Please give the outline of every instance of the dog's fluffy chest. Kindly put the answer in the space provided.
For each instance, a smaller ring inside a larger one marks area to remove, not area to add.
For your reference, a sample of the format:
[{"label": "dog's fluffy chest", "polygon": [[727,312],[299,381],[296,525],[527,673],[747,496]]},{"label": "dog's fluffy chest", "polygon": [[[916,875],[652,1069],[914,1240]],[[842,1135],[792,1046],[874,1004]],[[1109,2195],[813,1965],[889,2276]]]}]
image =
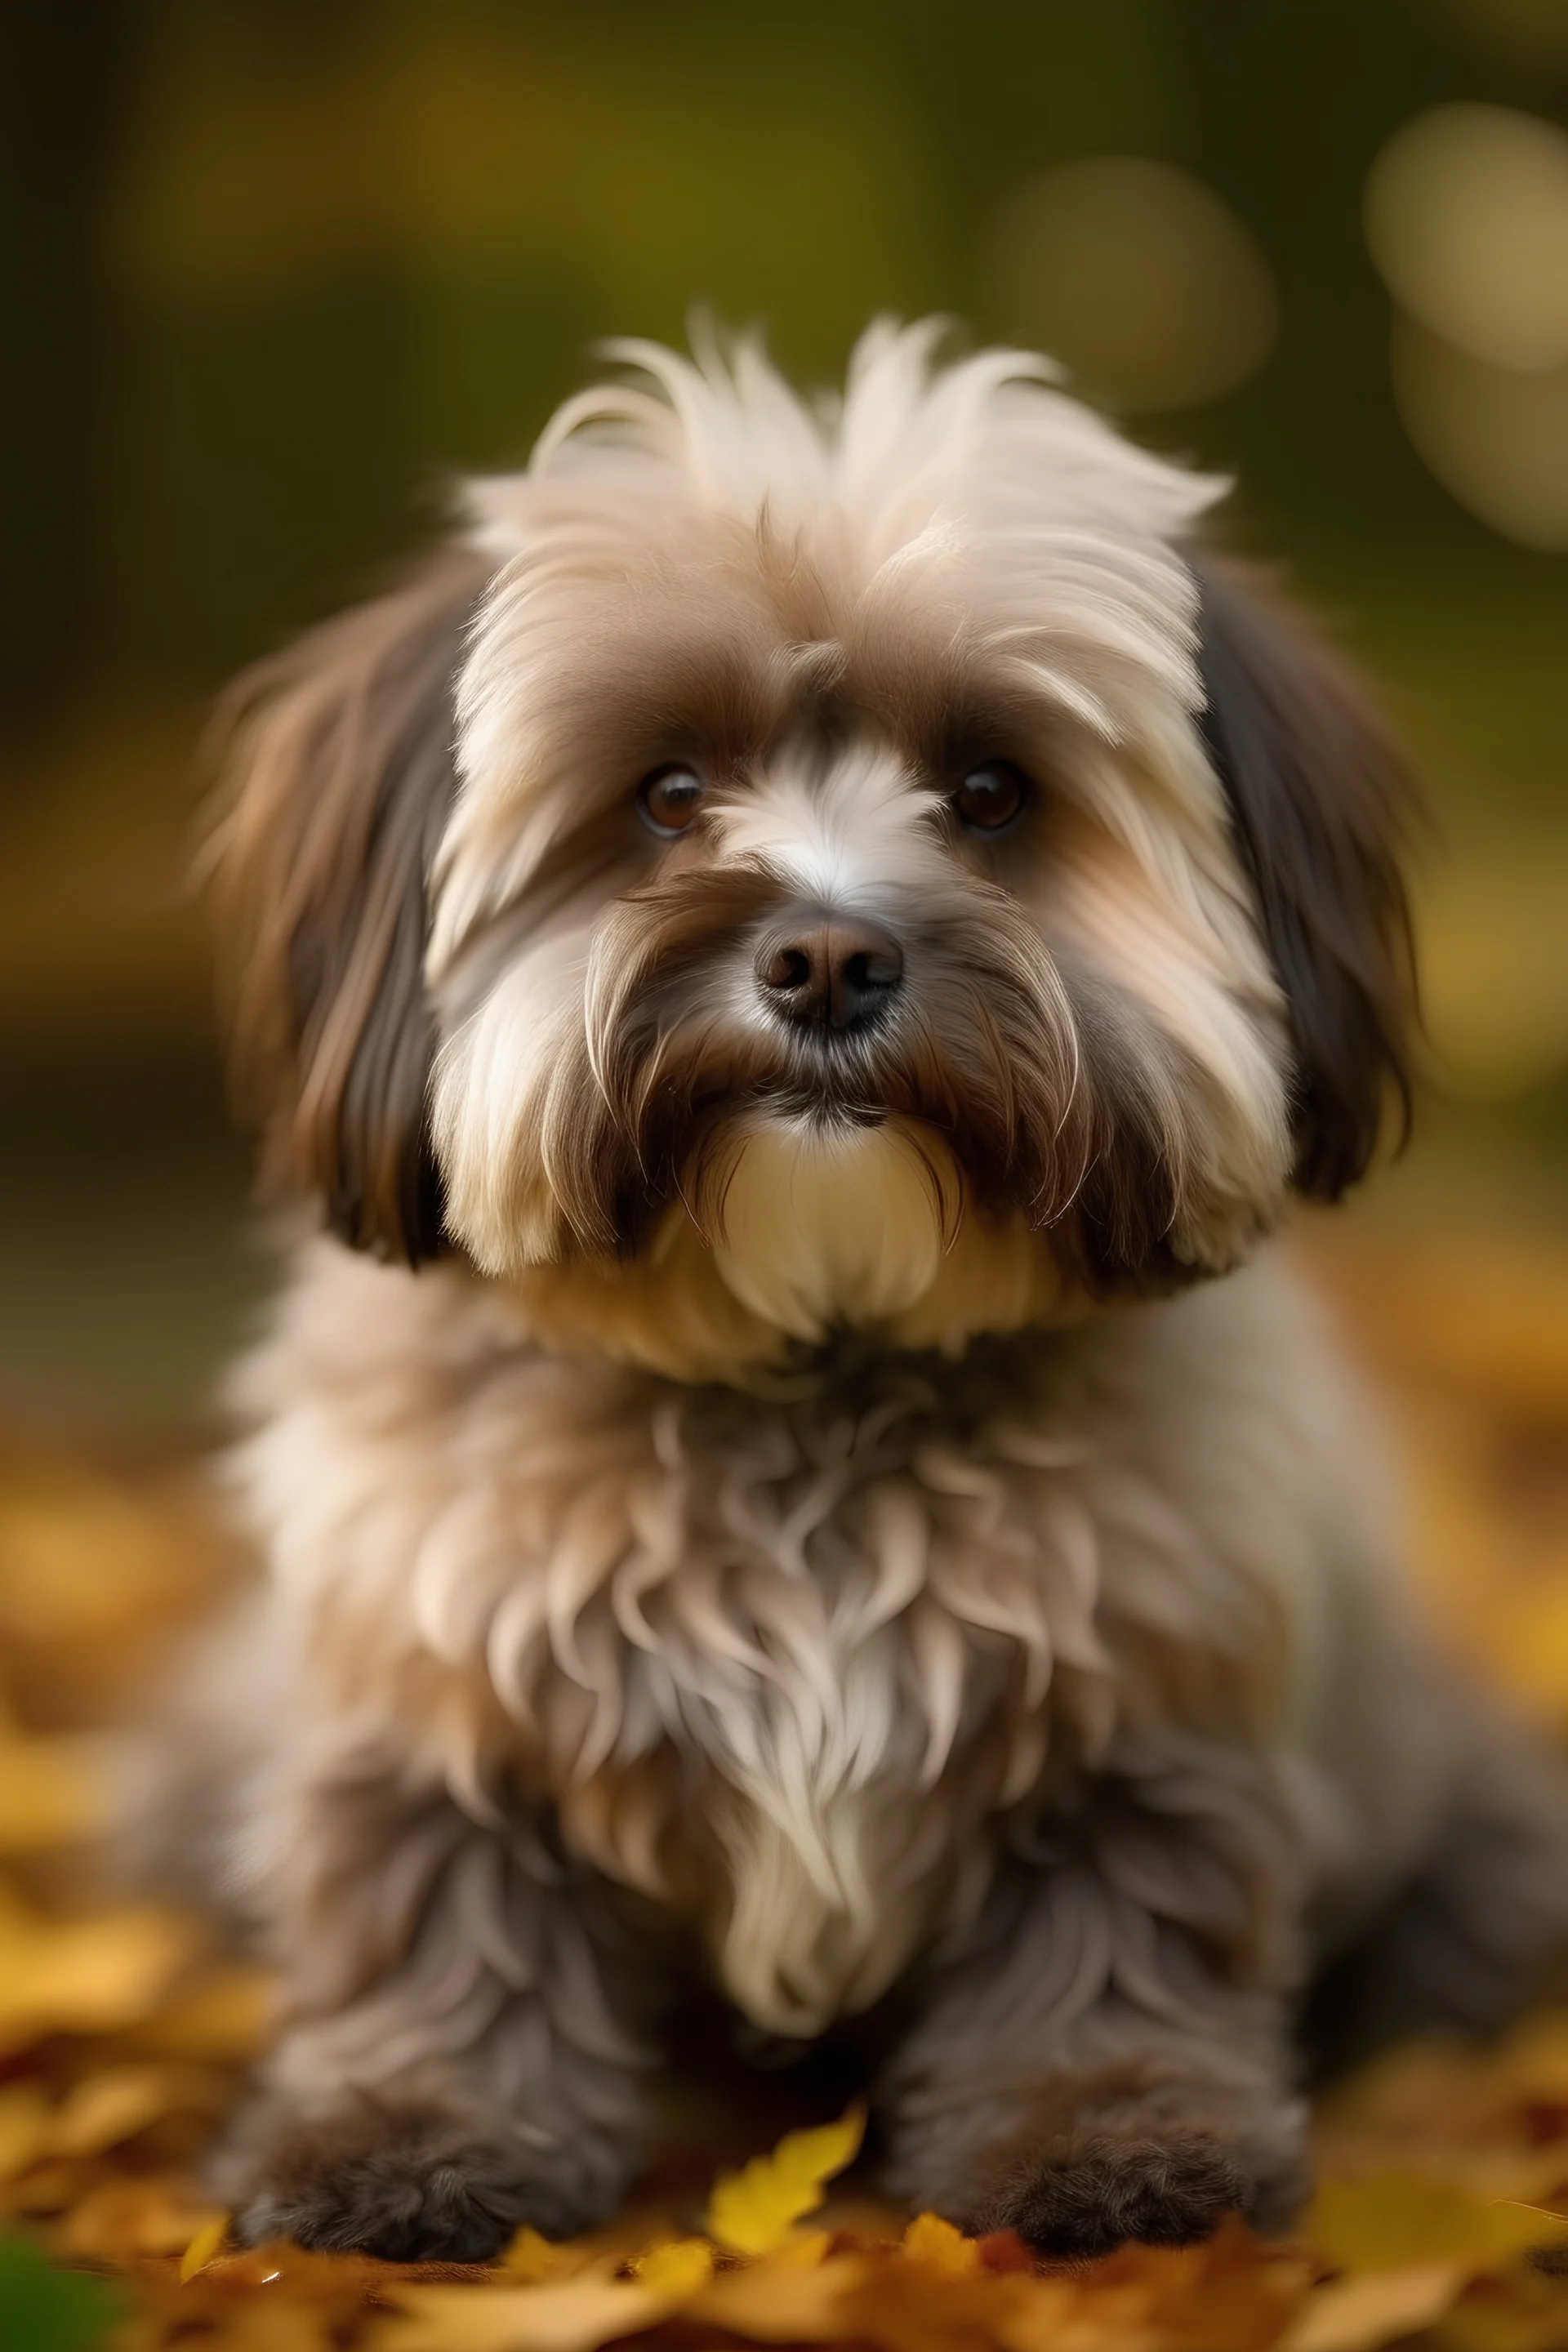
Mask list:
[{"label": "dog's fluffy chest", "polygon": [[803,2034],[877,1998],[923,1944],[981,1897],[1008,1808],[1097,1753],[1146,1706],[1162,1654],[1192,1684],[1194,1661],[1222,1641],[1243,1661],[1258,1647],[1242,1592],[1184,1507],[1058,1402],[1051,1341],[1019,1341],[954,1366],[896,1358],[785,1399],[676,1384],[595,1360],[543,1356],[491,1295],[452,1280],[388,1278],[341,1265],[298,1294],[292,1327],[255,1366],[262,1421],[246,1470],[285,1602],[333,1687],[332,1719],[408,1770],[435,1775],[481,1812],[508,1784],[553,1809],[568,1846],[684,1916],[704,1937],[717,1978],[743,2011],[772,2031]]},{"label": "dog's fluffy chest", "polygon": [[1094,1633],[1095,1554],[1068,1447],[1002,1420],[953,1433],[928,1379],[908,1371],[785,1405],[715,1393],[664,1391],[624,1433],[625,1452],[560,1495],[485,1625],[485,1666],[533,1775],[553,1802],[569,1844],[694,1918],[725,1990],[760,2025],[805,2034],[881,1993],[922,1939],[984,1891],[994,1818],[1038,1780],[1057,1718],[1079,1755],[1091,1739],[1104,1675]]},{"label": "dog's fluffy chest", "polygon": [[479,1803],[499,1772],[553,1806],[568,1845],[686,1916],[702,1936],[723,1989],[760,2025],[803,2034],[877,1998],[927,1937],[984,1893],[995,1819],[1038,1781],[1047,1753],[1066,1763],[1091,1748],[1107,1721],[1107,1674],[1095,1627],[1099,1558],[1077,1449],[1005,1377],[887,1365],[784,1402],[675,1385],[600,1363],[548,1359],[479,1330],[432,1393],[430,1346],[419,1385],[386,1367],[379,1397],[370,1392],[362,1336],[353,1405],[290,1377],[291,1405],[254,1441],[250,1463],[279,1577],[348,1702],[341,1717],[416,1755]]}]

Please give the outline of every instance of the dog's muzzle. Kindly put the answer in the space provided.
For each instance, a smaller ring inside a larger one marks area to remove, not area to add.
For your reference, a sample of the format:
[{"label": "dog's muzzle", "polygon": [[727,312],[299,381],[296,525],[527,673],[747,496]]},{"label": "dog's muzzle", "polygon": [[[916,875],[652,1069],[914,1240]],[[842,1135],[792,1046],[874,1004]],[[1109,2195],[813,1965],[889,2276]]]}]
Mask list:
[{"label": "dog's muzzle", "polygon": [[758,952],[755,969],[760,992],[769,1009],[801,1029],[844,1033],[869,1027],[883,1016],[902,983],[905,961],[900,942],[881,927],[861,919],[809,914],[771,934]]}]

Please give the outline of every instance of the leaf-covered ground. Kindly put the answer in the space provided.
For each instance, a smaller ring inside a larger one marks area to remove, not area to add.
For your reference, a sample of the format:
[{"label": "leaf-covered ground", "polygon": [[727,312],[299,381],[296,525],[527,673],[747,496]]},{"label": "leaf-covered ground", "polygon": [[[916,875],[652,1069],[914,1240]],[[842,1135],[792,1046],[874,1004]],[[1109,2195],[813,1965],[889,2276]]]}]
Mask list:
[{"label": "leaf-covered ground", "polygon": [[[772,2150],[773,2112],[741,2116],[742,2140],[678,2150],[613,2229],[565,2247],[523,2232],[500,2265],[474,2272],[226,2248],[224,2220],[200,2185],[200,2153],[235,2095],[265,2019],[265,1980],[222,1958],[203,1921],[88,1895],[80,1857],[100,1813],[106,1754],[97,1737],[162,1643],[232,1570],[191,1465],[0,1429],[0,2345],[8,2352],[224,2347],[252,2352],[576,2352],[635,2337],[666,2352],[715,2352],[737,2345],[828,2345],[918,2352],[1342,2352],[1396,2343],[1456,2352],[1568,2352],[1568,2011],[1528,2019],[1501,2049],[1407,2045],[1324,2103],[1318,2118],[1319,2196],[1293,2241],[1268,2245],[1229,2225],[1206,2247],[1041,2270],[1009,2235],[972,2243],[933,2218],[898,2214],[869,2200],[852,2170],[859,2117],[826,2115]],[[1568,1727],[1568,1255],[1540,1247],[1371,1246],[1352,1236],[1316,1244],[1323,1276],[1384,1382],[1410,1470],[1418,1562],[1447,1636],[1545,1720]]]}]

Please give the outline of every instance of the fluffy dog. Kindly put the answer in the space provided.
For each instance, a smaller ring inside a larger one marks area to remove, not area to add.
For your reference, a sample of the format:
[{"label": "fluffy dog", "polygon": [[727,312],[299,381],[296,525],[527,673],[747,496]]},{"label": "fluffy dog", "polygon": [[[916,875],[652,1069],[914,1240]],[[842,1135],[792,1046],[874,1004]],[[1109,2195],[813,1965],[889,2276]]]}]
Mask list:
[{"label": "fluffy dog", "polygon": [[1360,1404],[1266,1238],[1295,1194],[1331,1200],[1364,1171],[1403,1073],[1410,992],[1398,760],[1326,655],[1195,546],[1221,485],[1134,448],[1016,352],[938,364],[932,330],[879,327],[859,343],[841,400],[804,403],[758,352],[617,347],[623,379],[567,402],[521,474],[472,484],[457,542],[408,587],[324,627],[245,685],[214,855],[239,1053],[274,1183],[324,1205],[241,1387],[251,1425],[236,1472],[272,1578],[202,1688],[231,1756],[227,1884],[262,1912],[285,1979],[277,2048],[222,2161],[240,2233],[404,2256],[487,2256],[521,2222],[573,2232],[612,2210],[640,2163],[661,2036],[694,1984],[786,2041],[860,2018],[885,2179],[896,2196],[1058,2252],[1202,2236],[1226,2208],[1279,2224],[1303,2191],[1299,2016],[1310,1980],[1342,2048],[1399,2022],[1500,2016],[1558,1940],[1568,1915],[1568,1804],[1554,1764],[1447,1676],[1406,1612]]}]

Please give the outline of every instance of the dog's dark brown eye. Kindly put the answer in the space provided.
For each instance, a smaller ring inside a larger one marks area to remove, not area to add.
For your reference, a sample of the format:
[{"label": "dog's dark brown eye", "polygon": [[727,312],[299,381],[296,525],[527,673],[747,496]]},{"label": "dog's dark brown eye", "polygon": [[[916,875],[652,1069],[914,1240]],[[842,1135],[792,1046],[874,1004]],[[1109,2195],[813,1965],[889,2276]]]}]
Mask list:
[{"label": "dog's dark brown eye", "polygon": [[964,827],[978,832],[997,833],[1011,824],[1020,814],[1028,793],[1025,776],[1008,762],[994,761],[968,773],[952,796],[953,805]]},{"label": "dog's dark brown eye", "polygon": [[649,829],[661,837],[670,837],[685,830],[696,815],[704,793],[703,780],[689,767],[671,766],[656,771],[644,780],[638,793],[638,809]]}]

